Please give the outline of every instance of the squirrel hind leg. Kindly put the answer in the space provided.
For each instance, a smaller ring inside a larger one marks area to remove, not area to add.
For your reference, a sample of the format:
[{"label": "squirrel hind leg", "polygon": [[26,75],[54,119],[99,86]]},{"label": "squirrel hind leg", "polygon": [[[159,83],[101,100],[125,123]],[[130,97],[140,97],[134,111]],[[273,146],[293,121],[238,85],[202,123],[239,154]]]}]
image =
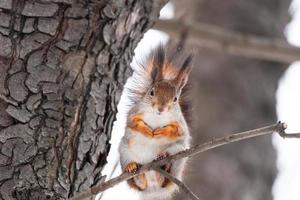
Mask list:
[{"label": "squirrel hind leg", "polygon": [[[168,178],[164,177],[163,176],[163,180],[160,185],[162,188],[165,188],[172,184],[174,182],[171,182]],[[171,170],[172,164],[170,163],[167,164],[162,166],[161,169],[167,172],[167,173],[171,173]],[[164,175],[159,175],[162,176]]]},{"label": "squirrel hind leg", "polygon": [[[160,187],[164,188],[171,184],[172,183],[169,179],[165,177],[161,174],[157,172],[156,175],[156,179]],[[170,163],[168,163],[164,165],[160,167],[160,168],[168,173],[171,173],[172,164]],[[159,160],[163,159],[168,156],[169,156],[169,153],[167,152],[163,152],[159,154],[155,160]]]},{"label": "squirrel hind leg", "polygon": [[128,185],[132,188],[140,191],[144,191],[147,187],[148,183],[147,185],[147,180],[145,174],[143,174],[145,173],[141,174],[135,177],[130,179],[127,181]]}]

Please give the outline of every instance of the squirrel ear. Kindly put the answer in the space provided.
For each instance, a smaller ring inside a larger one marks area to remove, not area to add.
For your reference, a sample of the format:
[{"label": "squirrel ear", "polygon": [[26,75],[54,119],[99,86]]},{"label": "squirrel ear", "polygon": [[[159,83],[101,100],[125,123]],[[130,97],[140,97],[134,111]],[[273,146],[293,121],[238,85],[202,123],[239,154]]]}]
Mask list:
[{"label": "squirrel ear", "polygon": [[153,66],[151,74],[152,80],[157,81],[162,80],[163,78],[163,70],[165,59],[165,50],[163,46],[161,45],[159,45],[153,52],[152,60],[152,64]]},{"label": "squirrel ear", "polygon": [[180,69],[178,74],[174,81],[175,81],[176,87],[177,85],[177,90],[180,91],[186,84],[188,80],[189,75],[192,69],[191,60],[192,62],[193,55],[189,55],[185,60],[182,65],[181,69]]}]

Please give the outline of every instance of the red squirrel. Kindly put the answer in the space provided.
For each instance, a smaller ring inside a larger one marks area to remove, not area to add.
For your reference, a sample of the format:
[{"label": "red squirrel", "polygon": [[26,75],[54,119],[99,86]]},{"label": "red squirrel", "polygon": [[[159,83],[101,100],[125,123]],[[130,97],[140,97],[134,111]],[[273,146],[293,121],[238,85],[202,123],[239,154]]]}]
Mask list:
[{"label": "red squirrel", "polygon": [[[152,52],[147,60],[146,64],[139,72],[139,79],[144,79],[136,81],[142,84],[137,86],[135,92],[136,102],[129,112],[128,115],[125,134],[122,139],[119,148],[121,166],[123,171],[133,173],[137,170],[139,166],[167,156],[172,155],[189,147],[190,145],[190,135],[184,112],[184,99],[182,96],[182,91],[186,84],[192,68],[191,63],[192,56],[189,56],[183,60],[181,65],[173,64],[174,56],[167,57],[164,46],[160,46]],[[142,199],[163,199],[170,198],[179,187],[156,171],[149,171],[133,178],[128,181],[129,186],[139,191]],[[162,168],[180,180],[181,181],[186,159],[180,159],[164,166]]]}]

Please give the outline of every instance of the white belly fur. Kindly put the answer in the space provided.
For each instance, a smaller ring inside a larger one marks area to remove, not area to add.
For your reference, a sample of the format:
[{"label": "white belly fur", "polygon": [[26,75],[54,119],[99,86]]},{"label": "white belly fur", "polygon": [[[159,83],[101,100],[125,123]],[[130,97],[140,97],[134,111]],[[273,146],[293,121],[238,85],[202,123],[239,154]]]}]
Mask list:
[{"label": "white belly fur", "polygon": [[130,137],[134,140],[133,141],[130,148],[134,157],[134,161],[135,161],[141,164],[145,164],[150,162],[157,158],[157,156],[167,148],[170,143],[171,142],[166,139],[154,139],[146,137],[143,135],[139,133],[135,133]]},{"label": "white belly fur", "polygon": [[[155,138],[149,138],[139,133],[137,133],[132,136],[134,138],[131,150],[132,149],[136,150],[135,151],[136,156],[141,164],[145,164],[152,161],[157,158],[158,154],[159,154],[165,150],[169,145],[173,143],[174,142],[164,138],[159,139]],[[175,115],[171,115],[170,113],[167,113],[159,115],[151,113],[145,113],[144,116],[143,120],[153,129],[159,128],[164,126],[170,123],[171,122],[177,121]]]},{"label": "white belly fur", "polygon": [[[159,154],[165,151],[166,148],[170,146],[174,142],[164,138],[160,139],[154,139],[146,137],[139,133],[133,135],[135,141],[131,145],[131,149],[135,150],[134,155],[135,153],[135,161],[141,164],[145,164],[151,162],[156,159]],[[169,113],[159,115],[151,113],[145,113],[143,120],[153,129],[159,128],[165,126],[171,122],[178,121],[178,117]],[[150,172],[145,173],[147,180],[148,184],[147,191],[151,191],[156,190],[161,188],[156,180],[157,178],[157,172],[153,171],[148,171]]]}]

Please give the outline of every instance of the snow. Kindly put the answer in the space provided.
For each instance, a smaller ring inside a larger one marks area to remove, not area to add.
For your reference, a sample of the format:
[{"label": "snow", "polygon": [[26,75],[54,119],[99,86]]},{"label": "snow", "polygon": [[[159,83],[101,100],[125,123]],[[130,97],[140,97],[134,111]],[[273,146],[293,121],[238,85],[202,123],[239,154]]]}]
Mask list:
[{"label": "snow", "polygon": [[[300,200],[300,192],[299,188],[300,184],[300,139],[282,139],[277,135],[273,135],[273,143],[278,153],[277,163],[278,171],[278,175],[273,187],[273,192],[274,200]],[[291,64],[280,81],[277,93],[277,111],[278,119],[287,123],[288,127],[287,132],[300,132],[300,60]],[[294,45],[300,47],[300,0],[294,0],[291,5],[290,11],[292,15],[292,21],[287,27],[285,33],[289,42]]]},{"label": "snow", "polygon": [[[300,192],[299,188],[300,184],[300,143],[299,139],[282,139],[277,135],[273,135],[273,143],[277,150],[278,154],[277,160],[278,174],[277,178],[274,184],[273,189],[274,200],[300,200]],[[300,132],[300,72],[300,62],[294,62],[288,69],[285,74],[282,78],[277,92],[277,109],[278,119],[287,123],[288,127],[286,131],[291,133],[294,132]]]}]

